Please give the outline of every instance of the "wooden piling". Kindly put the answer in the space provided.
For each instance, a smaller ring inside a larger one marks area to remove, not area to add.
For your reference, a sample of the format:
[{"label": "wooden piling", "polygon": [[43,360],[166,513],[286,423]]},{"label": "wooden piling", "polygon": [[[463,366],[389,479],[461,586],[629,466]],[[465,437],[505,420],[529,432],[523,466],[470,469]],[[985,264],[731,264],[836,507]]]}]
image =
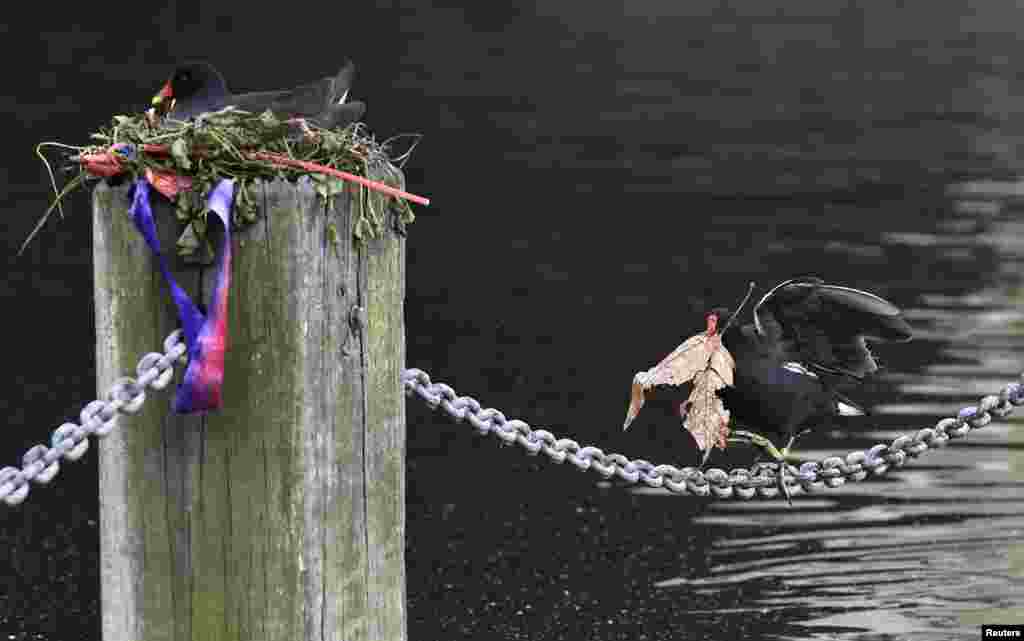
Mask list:
[{"label": "wooden piling", "polygon": [[[223,409],[200,416],[177,416],[171,410],[173,389],[150,391],[140,414],[120,417],[118,427],[100,442],[102,624],[105,641],[406,641],[404,541],[405,409],[400,377],[405,364],[404,310],[405,240],[390,228],[384,238],[359,243],[353,239],[353,199],[337,195],[329,208],[304,178],[295,184],[279,180],[258,186],[258,223],[235,232]],[[134,374],[137,360],[148,351],[160,351],[163,338],[177,326],[176,313],[150,252],[128,218],[128,186],[98,185],[93,196],[98,389],[106,391],[117,377]],[[162,245],[179,282],[196,301],[207,302],[211,267],[201,271],[172,257],[178,228],[172,207],[155,193],[151,195]],[[327,223],[337,226],[336,244]]]}]

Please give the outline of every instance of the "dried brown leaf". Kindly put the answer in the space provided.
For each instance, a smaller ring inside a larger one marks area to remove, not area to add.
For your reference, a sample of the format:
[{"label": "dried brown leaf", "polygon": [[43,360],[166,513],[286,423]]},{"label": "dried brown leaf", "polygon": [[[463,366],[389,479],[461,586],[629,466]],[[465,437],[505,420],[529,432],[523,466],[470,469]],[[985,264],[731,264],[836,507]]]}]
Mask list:
[{"label": "dried brown leaf", "polygon": [[[722,449],[726,447],[730,414],[716,392],[728,384],[723,376],[712,366],[695,376],[693,380],[693,388],[688,400],[689,411],[684,421],[684,426],[693,436],[700,450],[705,453],[705,460],[711,447],[716,446]],[[731,378],[732,369],[727,370]],[[725,353],[731,361],[731,356]]]},{"label": "dried brown leaf", "polygon": [[624,425],[624,430],[628,428],[629,424],[635,419],[639,412],[645,401],[644,393],[645,389],[642,383],[640,383],[636,380],[644,373],[639,373],[635,376],[631,389],[631,397]]},{"label": "dried brown leaf", "polygon": [[638,372],[634,377],[631,393],[631,401],[624,424],[624,431],[638,414],[645,401],[644,391],[656,386],[669,385],[677,386],[689,382],[698,373],[706,368],[714,353],[714,349],[710,344],[715,337],[709,338],[705,332],[689,338],[655,366],[644,372]]},{"label": "dried brown leaf", "polygon": [[705,369],[712,355],[712,348],[709,337],[702,333],[689,338],[658,364],[643,374],[643,383],[646,389],[659,385],[680,385],[690,381],[697,373]]},{"label": "dried brown leaf", "polygon": [[[691,337],[653,368],[634,376],[630,401],[624,425],[624,431],[637,416],[645,400],[644,391],[659,385],[680,385],[692,381],[693,385],[687,401],[680,408],[684,426],[692,434],[706,461],[713,446],[724,449],[728,442],[730,414],[716,392],[734,384],[735,361],[723,344],[718,328],[719,314],[713,311],[706,316],[707,326],[705,332]],[[726,331],[750,297],[755,285],[752,281],[747,292],[736,310],[726,322],[722,332]]]},{"label": "dried brown leaf", "polygon": [[716,372],[723,381],[726,386],[734,386],[734,378],[735,362],[731,354],[720,341],[720,337],[716,336],[718,347],[712,353],[707,368],[710,371]]},{"label": "dried brown leaf", "polygon": [[717,332],[717,317],[713,320],[709,317],[707,331],[689,338],[658,364],[647,371],[636,373],[632,385],[630,402],[624,424],[625,430],[636,417],[645,402],[645,392],[653,387],[665,385],[678,386],[692,381],[693,387],[687,402],[688,409],[683,425],[694,437],[706,460],[712,445],[725,449],[729,430],[729,413],[717,395],[717,391],[734,383],[735,361],[721,341],[721,337]]}]

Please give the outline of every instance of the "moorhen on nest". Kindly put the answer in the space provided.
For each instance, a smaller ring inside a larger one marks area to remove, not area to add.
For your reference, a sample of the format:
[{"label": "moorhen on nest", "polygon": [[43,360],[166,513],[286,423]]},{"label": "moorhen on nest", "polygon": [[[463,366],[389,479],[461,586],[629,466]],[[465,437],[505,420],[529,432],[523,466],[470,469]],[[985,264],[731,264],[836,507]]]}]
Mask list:
[{"label": "moorhen on nest", "polygon": [[861,382],[865,376],[878,370],[878,366],[866,344],[865,338],[888,342],[908,341],[913,335],[911,329],[895,306],[874,294],[852,288],[828,284],[818,278],[807,277],[788,280],[771,289],[753,308],[754,323],[726,328],[721,340],[736,361],[734,385],[719,390],[718,394],[731,414],[734,424],[757,427],[761,431],[778,434],[787,439],[787,445],[779,450],[765,437],[757,433],[741,430],[732,432],[732,438],[758,446],[779,462],[785,461],[797,437],[837,415],[862,415],[864,411],[836,390],[841,383]]},{"label": "moorhen on nest", "polygon": [[346,102],[355,70],[353,63],[348,60],[337,74],[293,89],[239,94],[231,94],[221,73],[207,62],[192,62],[179,66],[152,100],[153,110],[158,117],[168,116],[177,120],[186,120],[205,112],[216,111],[230,105],[250,112],[259,113],[269,110],[279,117],[308,120],[326,128],[343,127],[361,118],[365,111],[363,102]]}]

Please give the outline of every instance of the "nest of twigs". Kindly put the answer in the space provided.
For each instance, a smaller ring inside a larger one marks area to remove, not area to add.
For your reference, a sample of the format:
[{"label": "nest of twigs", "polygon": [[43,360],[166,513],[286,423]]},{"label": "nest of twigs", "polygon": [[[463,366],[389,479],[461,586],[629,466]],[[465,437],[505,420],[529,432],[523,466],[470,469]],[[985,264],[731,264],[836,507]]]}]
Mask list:
[{"label": "nest of twigs", "polygon": [[[22,246],[22,251],[56,209],[63,217],[62,202],[67,195],[91,181],[120,174],[134,178],[169,177],[177,184],[188,186],[175,196],[177,216],[187,227],[178,244],[178,253],[188,256],[205,244],[205,202],[209,191],[220,179],[235,179],[234,223],[239,226],[255,221],[256,205],[252,189],[254,182],[281,178],[294,181],[301,176],[310,176],[318,193],[328,200],[348,190],[353,194],[354,236],[360,240],[379,237],[390,223],[400,232],[415,218],[407,198],[426,203],[423,198],[404,193],[401,169],[418,142],[419,135],[400,136],[378,143],[361,122],[344,128],[326,129],[311,123],[283,120],[268,112],[256,114],[229,107],[186,122],[167,119],[155,126],[144,113],[137,116],[114,116],[110,126],[90,135],[93,145],[79,147],[53,142],[40,143],[36,152],[47,166],[56,198]],[[58,191],[52,167],[42,152],[48,147],[62,150],[76,175]],[[343,172],[383,184],[388,193],[340,178]],[[401,142],[406,150],[398,156],[391,147]],[[336,170],[332,176],[310,166]]]}]

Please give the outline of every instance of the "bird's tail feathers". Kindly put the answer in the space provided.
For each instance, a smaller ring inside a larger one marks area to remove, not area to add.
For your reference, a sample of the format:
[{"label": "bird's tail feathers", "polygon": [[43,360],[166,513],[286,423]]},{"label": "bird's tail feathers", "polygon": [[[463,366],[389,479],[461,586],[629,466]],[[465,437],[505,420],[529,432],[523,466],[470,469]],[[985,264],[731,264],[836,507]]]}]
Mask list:
[{"label": "bird's tail feathers", "polygon": [[870,414],[866,409],[844,396],[837,393],[835,393],[838,413],[841,416],[864,416]]}]

